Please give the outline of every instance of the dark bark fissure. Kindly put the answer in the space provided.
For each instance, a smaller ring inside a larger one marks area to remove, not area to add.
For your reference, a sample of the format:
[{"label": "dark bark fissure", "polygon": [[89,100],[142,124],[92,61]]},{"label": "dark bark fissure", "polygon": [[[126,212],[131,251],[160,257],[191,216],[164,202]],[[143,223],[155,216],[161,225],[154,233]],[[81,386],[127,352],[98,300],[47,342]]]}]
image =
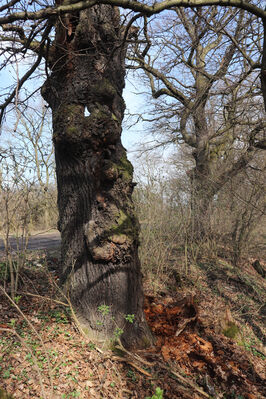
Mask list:
[{"label": "dark bark fissure", "polygon": [[[87,333],[94,336],[97,330],[99,339],[111,339],[117,327],[124,331],[122,338],[127,345],[140,345],[147,342],[150,338],[143,312],[143,298],[140,267],[138,256],[138,223],[135,216],[131,197],[134,185],[132,181],[133,169],[126,156],[126,152],[121,143],[121,125],[125,107],[122,95],[124,86],[125,68],[124,64],[126,49],[123,43],[118,9],[107,5],[98,5],[74,15],[61,17],[57,23],[55,41],[49,53],[49,62],[52,72],[42,89],[43,96],[52,108],[55,153],[58,189],[59,225],[62,237],[62,262],[61,279],[67,289],[79,320]],[[110,313],[103,317],[97,309],[102,305],[108,306]],[[124,318],[128,314],[134,314],[134,323],[127,323]],[[89,116],[84,116],[87,109]]]}]

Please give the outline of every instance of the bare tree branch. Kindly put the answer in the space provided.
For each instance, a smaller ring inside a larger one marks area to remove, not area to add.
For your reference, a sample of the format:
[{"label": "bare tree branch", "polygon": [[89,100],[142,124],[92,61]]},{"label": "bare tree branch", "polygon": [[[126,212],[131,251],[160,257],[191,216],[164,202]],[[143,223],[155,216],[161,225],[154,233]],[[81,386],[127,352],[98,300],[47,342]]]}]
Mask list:
[{"label": "bare tree branch", "polygon": [[39,53],[37,59],[31,67],[19,81],[16,87],[7,98],[4,103],[0,105],[0,125],[1,125],[5,110],[8,105],[12,102],[16,95],[23,85],[29,78],[34,72],[37,69],[41,62],[43,57],[43,50],[45,46],[45,42],[52,28],[52,24],[48,23],[46,28],[43,33],[41,41],[40,40]]},{"label": "bare tree branch", "polygon": [[[65,5],[61,5],[57,7],[49,7],[33,12],[27,11],[11,13],[8,15],[0,18],[0,24],[13,23],[11,22],[22,20],[36,20],[71,12],[80,11],[84,9],[89,8],[96,4],[107,4],[115,6],[119,6],[123,8],[130,9],[136,12],[140,12],[148,16],[154,15],[166,10],[172,9],[173,7],[195,8],[214,5],[214,6],[231,7],[239,8],[245,10],[262,19],[266,19],[266,11],[260,8],[246,0],[165,0],[159,3],[155,3],[151,6],[148,5],[136,0],[84,0],[78,2]],[[7,8],[5,5],[4,10]]]}]

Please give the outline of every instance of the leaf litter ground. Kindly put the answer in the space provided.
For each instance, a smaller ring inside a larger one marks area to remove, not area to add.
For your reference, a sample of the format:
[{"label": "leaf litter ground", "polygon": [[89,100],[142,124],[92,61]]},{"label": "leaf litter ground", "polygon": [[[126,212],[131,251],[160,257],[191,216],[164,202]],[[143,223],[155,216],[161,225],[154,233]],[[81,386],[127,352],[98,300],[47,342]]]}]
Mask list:
[{"label": "leaf litter ground", "polygon": [[[56,283],[57,258],[39,257],[36,267],[36,259],[29,261],[21,276],[19,292],[16,300],[19,304],[12,304],[4,294],[0,293],[0,387],[10,393],[15,398],[51,398],[55,399],[64,398],[145,398],[153,395],[157,386],[164,390],[163,398],[199,399],[203,398],[240,399],[255,399],[266,398],[265,385],[265,357],[261,349],[255,354],[236,344],[236,340],[225,337],[217,327],[218,319],[223,328],[234,325],[235,321],[224,301],[218,296],[214,297],[206,288],[193,285],[188,289],[183,286],[179,289],[169,290],[158,295],[152,295],[147,284],[145,303],[145,312],[147,320],[155,338],[155,346],[144,351],[128,352],[118,345],[114,352],[102,352],[80,334],[72,318],[69,308],[60,304],[61,299]],[[231,287],[239,280],[232,278]],[[204,281],[208,283],[208,276],[204,276]],[[230,287],[230,280],[226,287]]]}]

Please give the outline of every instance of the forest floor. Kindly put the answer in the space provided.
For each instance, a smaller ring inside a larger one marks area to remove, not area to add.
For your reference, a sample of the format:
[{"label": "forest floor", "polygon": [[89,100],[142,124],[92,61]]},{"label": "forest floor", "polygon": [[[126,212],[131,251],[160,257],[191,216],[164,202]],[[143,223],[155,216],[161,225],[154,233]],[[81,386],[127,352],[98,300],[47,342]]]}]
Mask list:
[{"label": "forest floor", "polygon": [[[130,353],[120,347],[104,353],[81,334],[74,321],[69,307],[60,293],[57,283],[56,271],[58,262],[56,255],[34,252],[29,255],[21,274],[18,293],[13,304],[4,293],[0,291],[0,387],[16,398],[25,399],[29,398],[58,399],[64,398],[143,399],[149,398],[158,399],[200,399],[204,398],[223,399],[257,399],[266,398],[265,377],[265,318],[265,279],[255,271],[250,260],[237,268],[219,257],[202,259],[181,274],[177,263],[184,261],[176,254],[175,270],[158,280],[165,282],[154,289],[154,277],[145,279],[145,315],[156,340],[154,348]],[[5,278],[5,259],[1,260],[0,267],[0,282],[2,286]],[[10,288],[6,281],[6,292]]]}]

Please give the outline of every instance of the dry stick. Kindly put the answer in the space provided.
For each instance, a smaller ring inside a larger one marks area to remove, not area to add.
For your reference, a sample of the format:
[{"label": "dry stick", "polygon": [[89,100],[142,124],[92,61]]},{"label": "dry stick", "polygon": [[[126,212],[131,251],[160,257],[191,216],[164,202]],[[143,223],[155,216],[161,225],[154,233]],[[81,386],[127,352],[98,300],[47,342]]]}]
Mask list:
[{"label": "dry stick", "polygon": [[49,381],[50,379],[51,394],[52,396],[53,386],[53,378],[51,372],[51,367],[50,358],[45,346],[44,342],[42,338],[35,328],[34,326],[21,310],[18,306],[13,300],[7,293],[2,286],[3,285],[0,285],[0,289],[3,293],[9,300],[12,304],[22,316],[23,317],[34,332],[40,341],[44,350],[47,360],[48,365]]},{"label": "dry stick", "polygon": [[131,391],[127,389],[123,388],[122,391],[128,394],[131,394],[132,396],[132,391]]},{"label": "dry stick", "polygon": [[0,328],[0,331],[11,333],[17,336],[17,337],[21,342],[23,346],[27,348],[27,349],[30,353],[34,361],[34,365],[38,374],[39,384],[40,382],[41,392],[44,399],[46,396],[42,380],[42,375],[41,377],[40,369],[38,366],[38,361],[29,345],[26,342],[14,329],[2,328]]},{"label": "dry stick", "polygon": [[143,374],[151,378],[154,378],[150,373],[138,366],[136,364],[129,360],[128,359],[117,356],[113,356],[112,359],[115,360],[128,363],[130,365],[136,369]]},{"label": "dry stick", "polygon": [[184,377],[180,374],[174,371],[168,369],[166,366],[162,365],[160,366],[169,372],[169,373],[173,375],[183,383],[189,386],[205,397],[209,399],[211,399],[211,396],[204,391],[196,385],[186,378]]},{"label": "dry stick", "polygon": [[126,350],[122,344],[120,338],[118,341],[119,344],[115,346],[115,348],[120,350],[124,352],[134,359],[137,360],[142,363],[150,367],[151,367],[155,364],[147,361],[140,357],[139,355],[131,353],[130,351]]},{"label": "dry stick", "polygon": [[63,306],[67,307],[70,305],[67,303],[61,302],[61,301],[46,297],[40,295],[34,294],[27,292],[25,292],[21,291],[23,292],[18,292],[18,294],[29,296],[30,296],[42,299],[51,301]]},{"label": "dry stick", "polygon": [[131,361],[127,361],[127,363],[142,373],[147,376],[152,378],[152,375],[150,373],[138,366],[134,363]]}]

